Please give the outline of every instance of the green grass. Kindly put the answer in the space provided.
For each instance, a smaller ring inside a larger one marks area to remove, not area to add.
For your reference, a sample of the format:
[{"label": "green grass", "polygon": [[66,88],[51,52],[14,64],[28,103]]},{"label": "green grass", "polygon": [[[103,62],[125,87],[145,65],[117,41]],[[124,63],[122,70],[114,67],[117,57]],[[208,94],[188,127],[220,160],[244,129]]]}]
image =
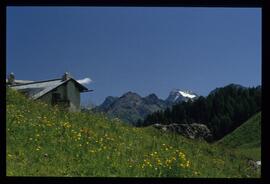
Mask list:
[{"label": "green grass", "polygon": [[219,144],[232,147],[241,147],[245,148],[256,147],[260,146],[261,142],[261,113],[258,113],[252,117],[246,122],[236,129],[230,134],[226,136],[222,139],[219,142]]},{"label": "green grass", "polygon": [[233,148],[241,154],[249,158],[251,158],[255,160],[261,160],[261,112],[259,112],[248,120],[248,121],[244,123],[230,134],[224,137],[224,138],[217,142],[217,144],[228,147]]},{"label": "green grass", "polygon": [[69,176],[142,177],[223,177],[227,178],[236,177],[260,177],[260,171],[255,171],[248,165],[246,156],[235,150],[219,145],[210,145],[204,141],[196,140],[190,140],[178,135],[172,134],[165,134],[156,129],[150,127],[146,128],[136,128],[123,123],[118,119],[111,119],[101,114],[71,113],[59,110],[57,107],[52,107],[41,102],[36,102],[26,99],[21,95],[7,88],[7,176]]}]

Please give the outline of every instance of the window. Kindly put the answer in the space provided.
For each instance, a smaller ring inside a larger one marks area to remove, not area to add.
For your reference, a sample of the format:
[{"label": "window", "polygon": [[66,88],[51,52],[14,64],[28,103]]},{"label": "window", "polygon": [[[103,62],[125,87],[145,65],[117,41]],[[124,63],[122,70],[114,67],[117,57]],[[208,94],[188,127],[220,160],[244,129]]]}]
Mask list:
[{"label": "window", "polygon": [[60,93],[53,93],[52,96],[52,104],[54,105],[61,100],[61,96]]}]

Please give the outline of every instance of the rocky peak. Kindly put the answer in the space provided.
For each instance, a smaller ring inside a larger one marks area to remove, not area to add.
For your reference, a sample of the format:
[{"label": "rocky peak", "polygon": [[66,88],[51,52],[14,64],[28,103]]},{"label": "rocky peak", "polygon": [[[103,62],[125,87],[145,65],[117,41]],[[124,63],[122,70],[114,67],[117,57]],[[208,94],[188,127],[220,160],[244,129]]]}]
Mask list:
[{"label": "rocky peak", "polygon": [[126,93],[121,96],[120,98],[141,98],[138,94],[130,91]]},{"label": "rocky peak", "polygon": [[169,104],[173,104],[178,103],[183,101],[194,100],[198,98],[198,95],[192,92],[187,90],[173,89],[170,93],[166,100],[167,103]]},{"label": "rocky peak", "polygon": [[105,105],[113,103],[117,98],[118,100],[118,97],[109,96],[107,97],[106,98],[102,105]]},{"label": "rocky peak", "polygon": [[144,96],[144,101],[147,103],[157,103],[160,99],[153,93],[149,95],[145,97]]}]

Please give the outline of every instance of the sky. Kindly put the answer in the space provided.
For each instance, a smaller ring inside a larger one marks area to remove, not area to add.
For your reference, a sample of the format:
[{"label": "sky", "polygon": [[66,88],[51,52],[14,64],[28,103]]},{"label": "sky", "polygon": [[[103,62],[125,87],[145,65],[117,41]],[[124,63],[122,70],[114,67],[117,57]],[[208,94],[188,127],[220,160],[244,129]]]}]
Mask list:
[{"label": "sky", "polygon": [[81,94],[83,104],[93,103],[97,105],[101,104],[107,96],[120,96],[129,91],[135,92],[142,96],[146,96],[154,92],[160,99],[166,99],[172,89],[190,90],[205,97],[212,89],[234,83],[249,87],[261,85],[261,8],[208,8],[174,7],[7,7],[7,70],[7,74],[13,71],[16,79],[27,80],[47,80],[61,77],[65,72],[69,72],[75,79],[87,81],[84,86],[95,91]]}]

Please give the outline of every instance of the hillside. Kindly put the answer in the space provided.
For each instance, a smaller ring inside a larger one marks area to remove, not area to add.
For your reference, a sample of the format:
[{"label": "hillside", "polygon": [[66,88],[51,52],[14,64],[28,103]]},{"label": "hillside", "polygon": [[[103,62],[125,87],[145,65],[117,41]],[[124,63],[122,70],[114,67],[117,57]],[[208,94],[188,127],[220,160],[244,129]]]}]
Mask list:
[{"label": "hillside", "polygon": [[253,147],[261,144],[261,113],[258,113],[252,117],[246,122],[236,129],[230,134],[226,136],[222,139],[219,142],[219,144],[232,147]]},{"label": "hillside", "polygon": [[117,176],[128,177],[224,177],[260,177],[260,172],[249,165],[246,158],[241,153],[219,145],[210,145],[203,141],[191,140],[185,138],[174,134],[163,134],[159,131],[153,128],[138,128],[130,126],[117,119],[111,119],[101,114],[93,113],[69,113],[61,110],[56,107],[52,107],[41,102],[36,102],[26,99],[21,95],[14,91],[7,89],[7,145],[6,149],[7,161],[7,176],[98,176],[113,177]]},{"label": "hillside", "polygon": [[230,134],[226,136],[219,141],[218,140],[217,144],[233,148],[236,148],[242,152],[247,152],[255,159],[259,160],[261,155],[261,113],[262,112],[258,113],[252,117],[246,122],[236,129]]}]

